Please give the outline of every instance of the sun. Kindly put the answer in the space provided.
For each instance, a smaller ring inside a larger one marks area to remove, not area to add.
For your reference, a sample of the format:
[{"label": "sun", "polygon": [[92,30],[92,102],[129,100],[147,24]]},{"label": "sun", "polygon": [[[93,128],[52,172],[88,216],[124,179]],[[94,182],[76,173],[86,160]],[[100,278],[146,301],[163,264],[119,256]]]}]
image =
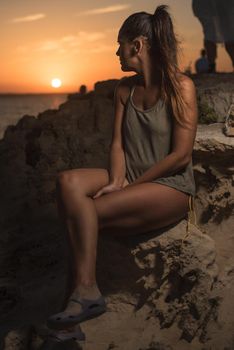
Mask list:
[{"label": "sun", "polygon": [[51,81],[51,85],[53,88],[57,88],[61,87],[62,83],[60,79],[58,78],[53,78]]}]

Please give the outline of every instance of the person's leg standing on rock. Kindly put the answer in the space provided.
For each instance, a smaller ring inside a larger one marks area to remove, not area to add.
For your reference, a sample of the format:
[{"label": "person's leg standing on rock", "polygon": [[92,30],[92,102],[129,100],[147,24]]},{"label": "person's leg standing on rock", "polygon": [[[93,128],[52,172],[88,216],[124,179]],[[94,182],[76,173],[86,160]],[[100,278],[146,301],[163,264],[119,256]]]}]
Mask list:
[{"label": "person's leg standing on rock", "polygon": [[233,73],[234,71],[234,41],[228,41],[230,42],[225,42],[225,46],[226,50],[229,55],[231,59],[233,68]]},{"label": "person's leg standing on rock", "polygon": [[209,40],[204,40],[204,46],[206,50],[207,54],[207,58],[209,62],[209,73],[215,73],[216,71],[216,65],[217,51],[217,47],[216,43]]}]

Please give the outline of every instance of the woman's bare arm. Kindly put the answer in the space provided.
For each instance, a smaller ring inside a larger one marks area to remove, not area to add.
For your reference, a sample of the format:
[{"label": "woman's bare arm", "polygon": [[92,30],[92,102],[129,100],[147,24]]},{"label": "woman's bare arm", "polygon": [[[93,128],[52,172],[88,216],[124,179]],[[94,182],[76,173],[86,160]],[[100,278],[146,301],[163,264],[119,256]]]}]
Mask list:
[{"label": "woman's bare arm", "polygon": [[186,104],[182,118],[182,123],[188,127],[186,128],[180,125],[174,117],[173,134],[172,145],[172,149],[171,153],[167,155],[164,159],[158,162],[151,167],[133,182],[126,187],[133,185],[151,181],[157,178],[164,177],[172,175],[181,169],[182,169],[190,162],[191,158],[196,134],[198,113],[197,111],[196,90],[193,81],[185,75],[181,82],[181,89],[182,95]]},{"label": "woman's bare arm", "polygon": [[125,158],[122,141],[122,124],[124,112],[125,104],[124,105],[123,95],[126,89],[126,87],[121,80],[118,84],[115,90],[114,101],[114,107],[115,113],[113,130],[112,135],[112,140],[110,148],[109,161],[109,167],[110,183],[115,184],[122,187],[125,179],[126,167],[125,162]]}]

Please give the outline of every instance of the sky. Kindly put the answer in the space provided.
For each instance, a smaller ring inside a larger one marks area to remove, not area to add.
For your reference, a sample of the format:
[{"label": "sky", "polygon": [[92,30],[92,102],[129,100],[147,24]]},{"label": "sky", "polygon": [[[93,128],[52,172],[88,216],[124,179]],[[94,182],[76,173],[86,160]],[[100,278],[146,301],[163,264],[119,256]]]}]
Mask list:
[{"label": "sky", "polygon": [[[119,29],[124,20],[132,13],[142,11],[153,13],[158,5],[164,4],[168,5],[174,24],[175,30],[181,43],[180,67],[183,71],[189,64],[194,72],[194,62],[199,55],[203,44],[203,37],[202,28],[199,21],[192,13],[191,0],[131,0],[127,1],[115,0],[101,0],[97,1],[91,0],[82,1],[74,0],[42,0],[38,1],[26,0],[0,0],[0,17],[1,29],[0,33],[1,55],[0,93],[46,93],[57,92],[66,93],[78,91],[81,84],[85,84],[89,90],[93,89],[95,82],[110,79],[117,79],[135,73],[126,73],[121,70],[116,52],[118,48],[117,39]],[[232,71],[231,60],[221,44],[218,45],[217,71]],[[62,83],[61,87],[55,88],[50,85],[53,78],[59,78]]]}]

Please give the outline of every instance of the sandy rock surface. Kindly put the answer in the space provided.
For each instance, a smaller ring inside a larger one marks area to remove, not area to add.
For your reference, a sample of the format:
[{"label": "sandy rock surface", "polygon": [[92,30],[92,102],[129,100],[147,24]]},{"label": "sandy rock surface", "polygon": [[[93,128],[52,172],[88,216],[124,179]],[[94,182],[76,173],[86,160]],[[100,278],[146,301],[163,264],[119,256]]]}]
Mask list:
[{"label": "sandy rock surface", "polygon": [[192,78],[195,84],[197,91],[198,102],[204,104],[208,105],[210,107],[214,110],[218,117],[218,122],[223,122],[228,112],[230,106],[234,101],[234,93],[233,95],[234,87],[234,73],[219,73],[216,74],[193,75]]},{"label": "sandy rock surface", "polygon": [[[197,132],[193,155],[194,170],[196,179],[197,191],[197,196],[196,200],[198,213],[200,216],[199,222],[200,221],[204,224],[211,222],[221,223],[224,219],[228,219],[233,214],[234,204],[234,189],[233,185],[234,167],[234,138],[225,136],[223,133],[223,123],[216,123],[209,125],[199,125]],[[203,195],[205,191],[207,195]]]}]

